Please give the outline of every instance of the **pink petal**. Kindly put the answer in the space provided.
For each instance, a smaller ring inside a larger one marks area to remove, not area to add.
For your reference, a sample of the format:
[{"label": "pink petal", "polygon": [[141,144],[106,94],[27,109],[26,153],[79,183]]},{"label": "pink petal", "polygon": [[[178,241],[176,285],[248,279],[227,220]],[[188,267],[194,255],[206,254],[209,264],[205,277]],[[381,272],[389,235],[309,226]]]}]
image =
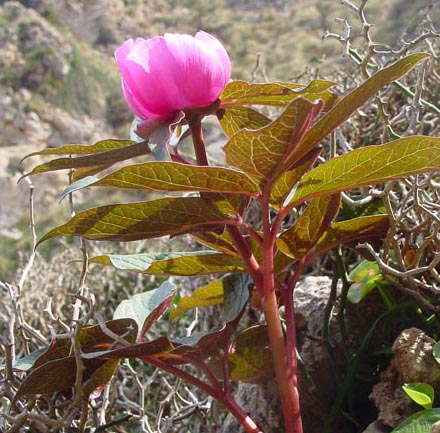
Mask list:
[{"label": "pink petal", "polygon": [[208,44],[216,53],[223,67],[225,86],[230,79],[231,75],[231,71],[232,69],[230,59],[225,49],[218,39],[208,33],[203,31],[199,31],[195,36],[196,39],[201,40]]},{"label": "pink petal", "polygon": [[135,114],[142,119],[151,118],[163,118],[173,112],[184,109],[209,105],[216,100],[229,80],[231,71],[231,66],[229,58],[225,50],[219,41],[212,36],[204,32],[198,32],[196,37],[178,34],[166,34],[162,37],[157,37],[147,40],[141,38],[126,41],[115,53],[117,63],[122,75],[122,87],[127,103]]}]

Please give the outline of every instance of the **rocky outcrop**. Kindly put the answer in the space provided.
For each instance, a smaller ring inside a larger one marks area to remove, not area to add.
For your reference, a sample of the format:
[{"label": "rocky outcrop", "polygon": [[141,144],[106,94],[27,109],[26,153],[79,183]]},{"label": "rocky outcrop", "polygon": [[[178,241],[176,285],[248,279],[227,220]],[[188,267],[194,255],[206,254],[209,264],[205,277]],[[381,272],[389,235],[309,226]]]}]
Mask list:
[{"label": "rocky outcrop", "polygon": [[391,427],[395,427],[405,418],[414,411],[414,404],[401,388],[404,383],[412,383],[421,382],[430,384],[437,389],[440,385],[440,366],[434,359],[432,352],[435,341],[421,330],[416,328],[404,329],[395,341],[392,347],[394,357],[386,371],[382,374],[381,381],[374,386],[371,397],[379,411],[379,420]]}]

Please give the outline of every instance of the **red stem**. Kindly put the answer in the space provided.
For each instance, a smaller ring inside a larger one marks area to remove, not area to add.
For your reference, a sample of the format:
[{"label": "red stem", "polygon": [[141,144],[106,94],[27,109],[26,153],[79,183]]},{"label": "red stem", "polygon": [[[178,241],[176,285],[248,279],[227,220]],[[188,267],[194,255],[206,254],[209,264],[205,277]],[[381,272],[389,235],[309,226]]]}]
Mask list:
[{"label": "red stem", "polygon": [[255,423],[249,416],[236,402],[231,395],[224,392],[218,387],[211,386],[201,380],[174,366],[168,364],[153,356],[143,356],[141,359],[158,368],[165,371],[190,383],[209,395],[224,405],[240,423],[248,433],[263,433]]},{"label": "red stem", "polygon": [[186,112],[186,118],[191,132],[194,149],[196,157],[197,165],[202,166],[207,166],[209,165],[207,157],[206,150],[201,123],[202,118],[196,113]]},{"label": "red stem", "polygon": [[290,304],[289,319],[286,323],[288,337],[291,339],[287,345],[282,327],[275,288],[274,265],[275,246],[277,231],[277,219],[274,225],[271,225],[268,199],[269,191],[264,191],[261,205],[263,222],[264,239],[262,257],[262,269],[263,277],[261,291],[263,295],[262,300],[263,309],[268,329],[269,339],[271,346],[273,361],[283,414],[286,433],[303,433],[297,381],[297,370],[295,326],[293,314],[293,298]]},{"label": "red stem", "polygon": [[262,281],[262,276],[260,266],[252,252],[248,244],[240,232],[239,228],[235,226],[229,225],[226,227],[233,242],[237,250],[245,264],[246,268],[253,280],[257,288],[261,287]]}]

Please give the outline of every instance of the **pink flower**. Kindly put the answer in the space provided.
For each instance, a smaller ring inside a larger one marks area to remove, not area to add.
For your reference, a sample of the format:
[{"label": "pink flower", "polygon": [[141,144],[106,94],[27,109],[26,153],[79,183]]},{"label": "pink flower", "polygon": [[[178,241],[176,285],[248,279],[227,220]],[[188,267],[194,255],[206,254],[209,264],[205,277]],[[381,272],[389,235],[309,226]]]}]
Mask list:
[{"label": "pink flower", "polygon": [[194,37],[182,34],[170,34],[146,40],[140,38],[127,40],[115,52],[116,61],[122,76],[122,87],[125,98],[130,108],[137,117],[144,120],[165,118],[179,110],[207,106],[215,102],[230,79],[231,65],[227,52],[218,40],[206,32],[200,31]]}]

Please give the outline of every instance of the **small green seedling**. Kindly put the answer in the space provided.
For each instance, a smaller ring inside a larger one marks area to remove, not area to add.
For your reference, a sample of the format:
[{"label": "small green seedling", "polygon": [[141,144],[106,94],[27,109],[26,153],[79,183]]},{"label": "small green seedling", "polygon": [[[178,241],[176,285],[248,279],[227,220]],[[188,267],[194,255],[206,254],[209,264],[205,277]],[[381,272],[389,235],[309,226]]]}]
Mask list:
[{"label": "small green seedling", "polygon": [[416,403],[423,407],[425,409],[432,409],[434,398],[434,388],[430,384],[417,382],[419,383],[409,383],[402,386],[403,391]]}]

